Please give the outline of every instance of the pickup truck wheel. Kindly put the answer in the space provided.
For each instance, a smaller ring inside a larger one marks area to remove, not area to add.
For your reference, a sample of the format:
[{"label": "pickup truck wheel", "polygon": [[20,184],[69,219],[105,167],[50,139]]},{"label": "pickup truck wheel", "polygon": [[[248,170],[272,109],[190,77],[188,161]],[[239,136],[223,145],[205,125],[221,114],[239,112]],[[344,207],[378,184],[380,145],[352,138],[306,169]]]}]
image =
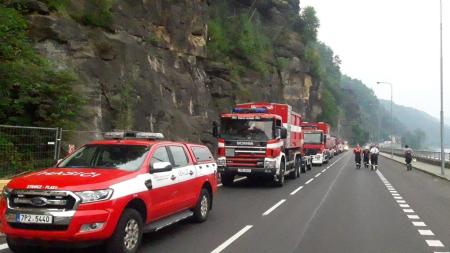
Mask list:
[{"label": "pickup truck wheel", "polygon": [[106,243],[106,253],[136,253],[140,245],[142,239],[143,227],[143,221],[141,216],[137,210],[131,209],[125,209],[122,215],[112,236]]},{"label": "pickup truck wheel", "polygon": [[221,181],[224,186],[231,186],[233,184],[235,176],[234,175],[226,174],[221,174]]},{"label": "pickup truck wheel", "polygon": [[286,170],[285,166],[285,162],[282,160],[280,164],[280,171],[279,175],[276,176],[276,180],[274,180],[274,182],[275,186],[280,187],[282,187],[284,185],[285,181],[285,170]]},{"label": "pickup truck wheel", "polygon": [[208,190],[204,188],[201,191],[200,196],[197,203],[195,208],[193,210],[194,213],[193,218],[194,221],[200,223],[206,221],[206,220],[208,216],[211,205],[211,196]]},{"label": "pickup truck wheel", "polygon": [[25,245],[21,245],[20,240],[17,240],[11,239],[7,237],[6,240],[8,246],[11,251],[15,253],[25,253],[34,252],[38,253],[43,251],[38,248]]}]

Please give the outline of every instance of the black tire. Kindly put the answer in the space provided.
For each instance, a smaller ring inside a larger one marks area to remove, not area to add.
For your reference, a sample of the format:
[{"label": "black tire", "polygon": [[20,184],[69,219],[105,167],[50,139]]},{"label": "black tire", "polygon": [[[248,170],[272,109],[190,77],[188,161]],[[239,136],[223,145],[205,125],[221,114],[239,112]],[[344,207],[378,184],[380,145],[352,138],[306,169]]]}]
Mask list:
[{"label": "black tire", "polygon": [[312,162],[311,159],[309,165],[307,165],[307,170],[310,171],[311,170],[313,165],[312,166]]},{"label": "black tire", "polygon": [[212,198],[210,193],[207,189],[203,188],[202,187],[198,201],[195,208],[192,211],[194,212],[193,219],[196,222],[200,223],[206,221],[208,217],[209,211],[211,207],[211,198]]},{"label": "black tire", "polygon": [[221,174],[221,183],[225,186],[229,186],[233,185],[234,181],[235,175],[227,174]]},{"label": "black tire", "polygon": [[[121,217],[112,236],[107,241],[105,245],[105,249],[107,253],[136,253],[138,250],[142,240],[143,228],[143,220],[140,214],[137,210],[126,208],[123,213]],[[130,236],[127,246],[126,240],[125,242],[127,236]]]},{"label": "black tire", "polygon": [[283,159],[280,164],[280,171],[279,175],[276,176],[276,179],[274,179],[274,185],[278,187],[282,187],[284,185],[285,181],[285,176],[284,174],[286,170],[285,163]]},{"label": "black tire", "polygon": [[293,170],[289,175],[290,179],[296,179],[300,177],[300,171],[302,166],[302,162],[301,158],[296,158],[294,165],[294,169]]},{"label": "black tire", "polygon": [[22,245],[20,241],[20,240],[11,239],[7,237],[6,240],[8,246],[11,251],[15,253],[27,253],[34,252],[38,253],[43,251],[39,248],[34,247],[27,245]]}]

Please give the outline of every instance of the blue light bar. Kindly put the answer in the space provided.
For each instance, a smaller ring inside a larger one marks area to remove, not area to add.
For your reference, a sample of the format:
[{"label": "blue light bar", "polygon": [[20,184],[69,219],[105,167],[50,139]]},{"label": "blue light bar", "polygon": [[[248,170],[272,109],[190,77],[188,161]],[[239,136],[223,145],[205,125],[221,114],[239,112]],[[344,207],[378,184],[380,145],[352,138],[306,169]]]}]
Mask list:
[{"label": "blue light bar", "polygon": [[268,111],[268,109],[266,108],[234,108],[232,112],[235,113],[267,113]]}]

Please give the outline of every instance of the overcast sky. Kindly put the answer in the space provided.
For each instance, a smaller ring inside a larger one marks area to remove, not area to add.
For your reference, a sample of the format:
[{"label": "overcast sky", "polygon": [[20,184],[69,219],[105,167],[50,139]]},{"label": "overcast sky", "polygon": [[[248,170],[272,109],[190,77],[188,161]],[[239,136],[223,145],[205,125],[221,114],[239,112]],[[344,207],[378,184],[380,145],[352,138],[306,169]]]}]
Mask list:
[{"label": "overcast sky", "polygon": [[[384,81],[394,83],[394,102],[403,105],[417,108],[439,118],[440,103],[439,78],[439,0],[312,0],[300,0],[301,7],[312,6],[316,9],[321,25],[319,32],[319,39],[329,45],[342,60],[342,72],[354,78],[360,79],[373,90],[379,98],[390,99],[390,89],[388,85],[377,85],[376,81]],[[446,99],[444,110],[445,117],[450,118],[450,1],[443,0],[444,4],[443,14],[444,18],[444,100]]]}]

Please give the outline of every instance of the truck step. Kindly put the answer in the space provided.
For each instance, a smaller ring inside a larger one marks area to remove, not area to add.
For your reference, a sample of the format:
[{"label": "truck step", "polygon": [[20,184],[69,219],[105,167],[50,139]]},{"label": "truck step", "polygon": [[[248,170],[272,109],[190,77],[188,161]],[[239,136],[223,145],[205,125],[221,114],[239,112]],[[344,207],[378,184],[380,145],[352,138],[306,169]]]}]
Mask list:
[{"label": "truck step", "polygon": [[190,210],[185,210],[185,211],[172,215],[157,221],[149,224],[144,227],[144,233],[153,232],[155,232],[163,228],[171,225],[180,221],[188,218],[192,216],[193,216],[193,212]]}]

